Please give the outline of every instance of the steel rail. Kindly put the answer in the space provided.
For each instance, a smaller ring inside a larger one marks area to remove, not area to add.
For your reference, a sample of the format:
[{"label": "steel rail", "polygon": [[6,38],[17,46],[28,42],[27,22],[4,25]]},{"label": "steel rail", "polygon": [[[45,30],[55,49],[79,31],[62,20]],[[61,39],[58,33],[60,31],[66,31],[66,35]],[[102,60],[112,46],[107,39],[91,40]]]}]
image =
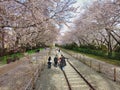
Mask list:
[{"label": "steel rail", "polygon": [[86,80],[88,79],[85,79],[83,75],[72,65],[68,59],[67,60],[67,61],[72,67],[81,77],[87,84],[90,88],[90,90],[97,90]]},{"label": "steel rail", "polygon": [[71,86],[68,79],[66,74],[64,70],[62,70],[65,77],[66,81],[68,85],[69,90],[72,90]]}]

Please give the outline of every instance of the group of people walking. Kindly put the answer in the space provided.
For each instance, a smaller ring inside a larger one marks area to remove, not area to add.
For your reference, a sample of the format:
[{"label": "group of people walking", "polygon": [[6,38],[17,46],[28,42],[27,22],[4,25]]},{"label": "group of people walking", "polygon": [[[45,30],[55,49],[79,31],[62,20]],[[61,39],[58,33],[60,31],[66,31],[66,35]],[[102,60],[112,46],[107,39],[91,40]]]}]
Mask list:
[{"label": "group of people walking", "polygon": [[[54,65],[55,67],[59,66],[62,71],[63,69],[66,65],[65,57],[61,54],[61,56],[57,56],[59,55],[57,53],[56,56],[54,58]],[[48,62],[47,65],[48,63],[48,68],[51,68],[52,62],[51,57],[48,58]],[[60,50],[59,51],[60,53]]]}]

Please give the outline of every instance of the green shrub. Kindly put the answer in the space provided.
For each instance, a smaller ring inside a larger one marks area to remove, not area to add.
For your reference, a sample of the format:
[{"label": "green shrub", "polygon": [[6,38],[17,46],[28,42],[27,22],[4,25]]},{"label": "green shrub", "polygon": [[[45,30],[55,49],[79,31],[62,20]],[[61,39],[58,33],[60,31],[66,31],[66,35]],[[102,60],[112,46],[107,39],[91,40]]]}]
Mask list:
[{"label": "green shrub", "polygon": [[114,54],[114,58],[118,60],[120,60],[120,53],[115,52]]},{"label": "green shrub", "polygon": [[116,52],[114,52],[108,55],[107,51],[107,47],[104,45],[102,45],[99,47],[92,45],[81,45],[79,48],[77,45],[73,44],[69,45],[65,45],[61,47],[63,48],[76,51],[79,52],[87,54],[91,54],[102,57],[112,59],[120,60],[120,48],[118,47]]},{"label": "green shrub", "polygon": [[118,46],[115,50],[115,52],[119,52],[120,54],[120,46]]},{"label": "green shrub", "polygon": [[99,50],[101,49],[99,47],[92,44],[88,44],[90,45],[80,45],[80,48],[88,49]]},{"label": "green shrub", "polygon": [[101,44],[100,46],[101,50],[107,53],[107,49],[106,45]]}]

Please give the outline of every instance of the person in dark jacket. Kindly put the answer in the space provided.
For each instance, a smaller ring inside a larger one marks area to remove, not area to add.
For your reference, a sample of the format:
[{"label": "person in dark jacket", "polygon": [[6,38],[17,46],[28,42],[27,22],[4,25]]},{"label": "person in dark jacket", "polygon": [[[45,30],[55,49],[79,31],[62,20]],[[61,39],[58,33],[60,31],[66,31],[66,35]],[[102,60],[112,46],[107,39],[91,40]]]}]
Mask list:
[{"label": "person in dark jacket", "polygon": [[67,65],[66,64],[65,58],[62,54],[61,56],[60,67],[61,70],[63,70],[63,67]]},{"label": "person in dark jacket", "polygon": [[57,54],[54,59],[54,66],[57,67],[58,61],[58,59]]},{"label": "person in dark jacket", "polygon": [[58,51],[60,52],[60,48]]},{"label": "person in dark jacket", "polygon": [[48,59],[47,65],[48,63],[48,68],[51,68],[51,63],[52,65],[51,58],[50,56]]},{"label": "person in dark jacket", "polygon": [[38,49],[37,48],[36,53],[39,53],[41,51]]}]

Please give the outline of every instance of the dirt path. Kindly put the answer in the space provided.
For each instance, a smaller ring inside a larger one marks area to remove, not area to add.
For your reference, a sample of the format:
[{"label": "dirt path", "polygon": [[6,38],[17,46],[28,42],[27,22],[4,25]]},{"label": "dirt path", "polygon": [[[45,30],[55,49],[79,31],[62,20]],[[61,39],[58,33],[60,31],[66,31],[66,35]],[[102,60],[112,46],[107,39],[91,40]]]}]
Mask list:
[{"label": "dirt path", "polygon": [[25,57],[23,58],[21,58],[23,59],[15,62],[11,62],[13,63],[7,64],[5,65],[0,67],[0,76],[7,73],[9,71],[15,68],[24,63],[27,63],[29,59]]},{"label": "dirt path", "polygon": [[[21,58],[21,60],[11,63],[0,68],[0,90],[24,90],[26,86],[30,81],[33,76],[33,75],[36,71],[38,68],[42,68],[44,63],[45,58],[46,60],[46,55],[47,51],[42,51],[41,53],[35,54],[37,53],[30,55],[30,58],[25,58],[27,57]],[[31,63],[30,62],[33,58],[34,56],[34,58],[36,57],[37,62]]]}]

